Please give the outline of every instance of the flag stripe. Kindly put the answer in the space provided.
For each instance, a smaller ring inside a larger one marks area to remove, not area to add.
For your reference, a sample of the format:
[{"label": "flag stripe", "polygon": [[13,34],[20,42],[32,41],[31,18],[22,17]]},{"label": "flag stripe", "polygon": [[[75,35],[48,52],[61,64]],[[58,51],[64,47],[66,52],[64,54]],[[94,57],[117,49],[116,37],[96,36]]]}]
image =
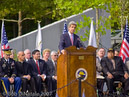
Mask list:
[{"label": "flag stripe", "polygon": [[128,57],[129,56],[128,51],[127,45],[126,47],[123,43],[123,47],[122,50],[124,51],[124,55],[125,53]]},{"label": "flag stripe", "polygon": [[2,25],[1,34],[1,57],[3,57],[3,53],[2,49],[9,49],[10,47],[8,43],[8,39],[6,33],[4,23],[4,21],[2,21]]},{"label": "flag stripe", "polygon": [[124,61],[126,57],[123,53],[122,56],[122,57]]},{"label": "flag stripe", "polygon": [[128,24],[128,20],[126,18],[126,25],[124,34],[124,38],[122,42],[119,55],[123,60],[125,63],[125,60],[128,56],[129,58],[129,36],[128,32],[129,34]]},{"label": "flag stripe", "polygon": [[129,50],[129,46],[127,45],[129,45],[127,41],[126,40],[125,38],[123,44],[123,46],[124,44],[126,48],[127,46],[127,50]]},{"label": "flag stripe", "polygon": [[121,56],[126,57],[128,57],[126,53],[122,50]]}]

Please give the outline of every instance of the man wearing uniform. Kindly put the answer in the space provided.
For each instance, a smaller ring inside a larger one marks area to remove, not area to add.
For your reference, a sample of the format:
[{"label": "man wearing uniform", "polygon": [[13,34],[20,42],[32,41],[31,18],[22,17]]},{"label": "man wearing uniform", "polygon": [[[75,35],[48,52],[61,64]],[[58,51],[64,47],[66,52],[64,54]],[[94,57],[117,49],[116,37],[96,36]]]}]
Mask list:
[{"label": "man wearing uniform", "polygon": [[3,89],[4,87],[4,91],[8,97],[10,95],[8,95],[10,91],[10,84],[14,84],[14,92],[17,94],[15,96],[19,95],[18,94],[19,89],[20,89],[21,84],[21,80],[18,76],[17,78],[16,76],[15,61],[14,60],[10,58],[11,50],[12,49],[3,49],[4,53],[3,52],[4,56],[5,57],[1,58],[0,65],[0,77],[2,81]]}]

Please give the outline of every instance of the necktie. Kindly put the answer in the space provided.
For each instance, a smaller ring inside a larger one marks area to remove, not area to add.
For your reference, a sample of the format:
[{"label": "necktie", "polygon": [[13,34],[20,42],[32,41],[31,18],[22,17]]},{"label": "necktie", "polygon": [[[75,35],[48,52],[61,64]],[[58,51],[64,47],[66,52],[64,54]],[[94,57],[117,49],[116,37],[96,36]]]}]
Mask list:
[{"label": "necktie", "polygon": [[38,61],[36,61],[36,65],[38,70],[38,74],[42,74],[40,72],[40,69],[38,65]]},{"label": "necktie", "polygon": [[55,62],[55,75],[57,75],[57,62]]},{"label": "necktie", "polygon": [[113,67],[115,70],[115,62],[112,58],[111,62],[112,60]]},{"label": "necktie", "polygon": [[71,41],[71,42],[73,46],[73,35],[72,33],[70,37]]}]

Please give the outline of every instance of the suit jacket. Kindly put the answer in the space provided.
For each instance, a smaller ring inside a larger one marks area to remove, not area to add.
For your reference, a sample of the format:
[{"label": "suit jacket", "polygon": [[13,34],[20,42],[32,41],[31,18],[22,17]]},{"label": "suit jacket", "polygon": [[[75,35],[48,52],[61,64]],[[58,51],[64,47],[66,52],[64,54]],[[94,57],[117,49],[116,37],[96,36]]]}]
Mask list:
[{"label": "suit jacket", "polygon": [[129,56],[127,59],[126,57],[125,64],[128,70],[128,74],[129,72]]},{"label": "suit jacket", "polygon": [[96,77],[98,78],[102,77],[101,78],[103,77],[102,67],[100,61],[101,63],[101,61],[97,55],[96,60]]},{"label": "suit jacket", "polygon": [[28,75],[32,76],[32,66],[26,62],[20,63],[22,62],[17,61],[16,64],[17,76],[22,78],[24,75]]},{"label": "suit jacket", "polygon": [[[40,59],[38,60],[39,64],[40,72],[41,74],[45,74],[46,75],[47,70],[47,66],[44,60]],[[35,62],[34,59],[30,59],[28,62],[32,67],[32,74],[33,76],[37,76],[38,74],[38,70]]]},{"label": "suit jacket", "polygon": [[114,75],[122,75],[123,76],[126,71],[127,73],[127,69],[121,58],[122,57],[116,56],[114,56],[115,66],[115,70],[112,63],[110,59],[107,58],[109,57],[106,57],[102,58],[101,63],[104,74],[108,74],[106,73],[108,72]]},{"label": "suit jacket", "polygon": [[[67,32],[66,34],[62,34],[60,38],[59,46],[58,47],[60,51],[68,47],[72,46],[71,40],[69,34]],[[74,36],[73,46],[77,46],[75,47],[79,48],[84,46],[80,43],[80,40],[79,35],[78,37],[75,33]]]},{"label": "suit jacket", "polygon": [[52,61],[53,60],[49,60],[46,62],[47,66],[47,76],[55,76],[56,74],[56,70]]},{"label": "suit jacket", "polygon": [[0,77],[16,77],[16,72],[15,65],[15,61],[13,59],[9,58],[9,62],[6,61],[5,58],[1,58],[0,65]]}]

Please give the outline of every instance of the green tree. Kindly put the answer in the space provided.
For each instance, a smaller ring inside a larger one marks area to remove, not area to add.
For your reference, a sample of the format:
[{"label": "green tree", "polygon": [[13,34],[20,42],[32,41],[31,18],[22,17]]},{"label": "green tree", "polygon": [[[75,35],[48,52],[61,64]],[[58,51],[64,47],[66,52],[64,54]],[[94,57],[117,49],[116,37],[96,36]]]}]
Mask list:
[{"label": "green tree", "polygon": [[[121,33],[123,33],[123,29],[125,22],[125,17],[129,17],[129,0],[54,0],[54,4],[56,5],[56,10],[53,11],[53,18],[54,16],[60,18],[58,19],[63,18],[65,18],[71,15],[81,13],[82,11],[87,9],[88,8],[95,8],[96,12],[96,30],[97,42],[98,46],[99,44],[100,33],[106,33],[105,30],[105,26],[108,30],[110,27],[110,25],[112,29],[110,30],[113,31],[115,29],[120,29],[121,27]],[[100,9],[106,10],[106,11],[110,13],[110,16],[108,18],[104,17],[99,17],[99,14],[98,13]],[[89,20],[84,19],[85,22],[88,22]],[[104,25],[104,27],[101,26],[102,22]],[[87,35],[88,33],[87,34],[85,33],[87,38]],[[82,22],[79,24],[83,24]],[[85,26],[89,26],[87,25],[89,24],[85,25]],[[84,39],[82,40],[86,40],[86,38]]]},{"label": "green tree", "polygon": [[[16,22],[18,25],[18,36],[22,35],[22,22],[26,20],[41,20],[43,18],[47,17],[51,18],[52,14],[52,8],[54,4],[52,0],[1,0],[0,3],[1,7],[0,5],[0,17],[1,21],[3,18],[5,21]],[[15,19],[11,19],[7,17],[9,17],[11,16],[9,15],[17,15],[17,18]]]},{"label": "green tree", "polygon": [[116,29],[121,29],[121,34],[123,39],[123,30],[125,26],[124,27],[126,18],[128,18],[129,16],[129,0],[113,0],[113,3],[112,1],[111,6],[109,10],[111,15],[111,23],[112,25],[111,26],[113,30]]},{"label": "green tree", "polygon": [[[97,41],[98,47],[99,45],[100,33],[101,33],[105,32],[105,28],[103,28],[100,22],[102,22],[99,20],[109,20],[104,18],[107,18],[105,17],[103,18],[98,16],[99,12],[98,10],[101,9],[108,10],[107,7],[108,6],[111,4],[109,3],[113,0],[54,0],[54,4],[56,5],[56,10],[53,11],[54,15],[53,13],[53,18],[54,16],[60,18],[58,19],[63,18],[64,18],[74,14],[77,14],[83,12],[83,10],[85,10],[89,8],[95,8],[96,10],[96,27]],[[79,29],[90,25],[88,24],[90,20],[90,18],[85,16],[84,21],[88,23],[86,24],[81,22],[79,23],[83,25],[83,27],[79,27]],[[87,29],[84,34],[84,36],[85,36],[87,37],[83,37],[85,38],[81,40],[87,40],[89,32],[87,32]],[[110,23],[109,25],[108,23],[106,27],[105,25],[105,27],[109,28]],[[104,23],[106,22],[104,21],[103,21]]]}]

